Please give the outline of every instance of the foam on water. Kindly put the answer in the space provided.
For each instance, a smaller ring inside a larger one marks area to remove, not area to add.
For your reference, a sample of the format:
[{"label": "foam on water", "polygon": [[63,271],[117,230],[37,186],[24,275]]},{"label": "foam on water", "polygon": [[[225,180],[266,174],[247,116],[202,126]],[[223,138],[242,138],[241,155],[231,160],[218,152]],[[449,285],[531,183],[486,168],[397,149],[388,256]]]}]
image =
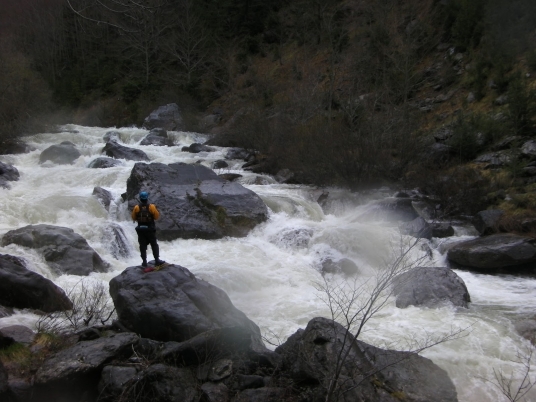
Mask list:
[{"label": "foam on water", "polygon": [[[260,326],[264,335],[277,345],[315,316],[330,316],[330,311],[322,301],[323,295],[317,284],[325,284],[321,269],[323,260],[348,258],[358,266],[360,281],[368,281],[412,239],[400,239],[396,227],[362,222],[357,219],[366,201],[365,196],[338,189],[323,189],[331,193],[323,210],[316,201],[323,190],[304,186],[278,184],[273,178],[240,170],[241,161],[228,161],[229,167],[216,172],[243,174],[239,182],[258,194],[271,209],[268,221],[257,226],[247,237],[212,240],[181,239],[160,243],[162,259],[187,267],[197,276],[225,290],[235,305]],[[182,146],[205,141],[204,136],[196,133],[170,132],[176,147],[139,146],[148,131],[136,128],[99,128],[68,125],[61,134],[42,133],[25,139],[37,149],[29,154],[0,156],[1,161],[15,165],[21,174],[20,181],[11,183],[11,189],[0,189],[3,205],[0,211],[0,234],[31,224],[44,223],[68,227],[81,234],[111,267],[109,272],[91,274],[87,281],[106,284],[127,267],[140,264],[136,235],[125,204],[120,202],[120,196],[126,189],[126,181],[135,162],[123,160],[121,166],[105,169],[87,169],[87,165],[101,154],[104,133],[111,130],[119,131],[122,144],[144,150],[152,162],[169,163],[182,162],[209,165],[224,156],[224,149],[194,154],[181,151]],[[523,367],[516,361],[516,352],[529,344],[514,331],[513,323],[517,318],[534,312],[536,307],[536,279],[508,276],[496,276],[456,270],[466,283],[472,299],[470,309],[457,309],[447,306],[432,309],[416,308],[398,309],[390,298],[384,309],[370,321],[362,335],[362,339],[377,346],[403,349],[411,343],[447,334],[454,329],[466,329],[465,337],[438,345],[422,353],[448,372],[456,386],[460,401],[482,402],[502,400],[496,388],[486,380],[493,380],[493,369],[507,372]],[[55,275],[38,252],[14,245],[0,247],[0,253],[20,256],[26,260],[30,269],[50,279],[68,291],[81,281],[79,276]],[[39,155],[46,147],[64,141],[72,141],[83,154],[73,165],[39,164]],[[106,233],[112,223],[121,227],[131,248],[128,257],[116,259]],[[413,248],[409,256],[427,266],[446,266],[445,256],[437,250],[441,241],[434,239],[429,246],[434,250],[431,256],[419,246]],[[17,323],[33,326],[38,316],[26,311],[17,311],[16,315],[0,319],[0,328]],[[91,194],[96,185],[110,191],[115,201],[108,212]],[[468,238],[474,235],[470,228],[456,227],[457,237],[445,242]],[[336,284],[343,277],[327,275],[327,283]],[[384,192],[372,196],[376,198],[392,194]],[[527,399],[536,400],[535,389]]]}]

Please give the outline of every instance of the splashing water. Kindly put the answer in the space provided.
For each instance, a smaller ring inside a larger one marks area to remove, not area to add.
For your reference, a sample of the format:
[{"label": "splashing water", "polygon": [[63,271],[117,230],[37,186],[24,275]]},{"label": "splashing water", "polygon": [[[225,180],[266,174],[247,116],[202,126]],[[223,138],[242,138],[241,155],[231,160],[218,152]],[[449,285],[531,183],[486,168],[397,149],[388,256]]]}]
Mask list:
[{"label": "splashing water", "polygon": [[[218,240],[189,240],[160,241],[161,255],[166,261],[186,267],[199,277],[225,290],[235,305],[260,326],[264,335],[275,343],[281,342],[317,315],[330,317],[330,311],[324,303],[316,285],[322,282],[321,265],[326,258],[337,260],[345,257],[355,262],[363,279],[371,279],[392,253],[392,245],[400,240],[396,227],[370,223],[360,223],[356,218],[362,211],[364,198],[340,189],[330,189],[329,214],[325,213],[316,201],[320,192],[313,187],[277,184],[273,179],[240,170],[241,161],[228,161],[230,166],[216,173],[242,173],[241,183],[259,195],[271,210],[268,221],[259,225],[245,238],[226,238]],[[21,174],[19,182],[11,182],[11,189],[0,189],[3,207],[0,211],[0,234],[31,224],[43,223],[67,227],[82,235],[111,267],[109,272],[91,274],[91,280],[105,283],[129,266],[138,265],[140,261],[136,235],[125,204],[121,203],[120,196],[126,189],[126,181],[135,162],[123,160],[121,166],[104,169],[91,169],[86,166],[102,153],[104,134],[111,129],[68,125],[62,133],[45,133],[25,138],[36,150],[27,154],[0,156],[0,161],[13,164]],[[456,386],[460,401],[482,402],[502,400],[498,391],[488,380],[493,380],[493,369],[508,372],[522,368],[516,361],[516,350],[526,348],[529,343],[516,334],[513,322],[516,318],[533,312],[536,307],[536,280],[511,276],[495,276],[456,270],[466,283],[472,299],[469,309],[456,309],[452,307],[397,309],[393,299],[370,321],[362,335],[362,340],[380,347],[402,347],[408,339],[448,333],[453,328],[468,328],[465,337],[436,346],[422,353],[448,372]],[[114,129],[124,145],[144,150],[153,163],[200,163],[209,167],[215,161],[223,158],[224,149],[216,147],[216,151],[192,154],[181,151],[182,146],[205,141],[201,133],[169,132],[177,147],[139,146],[147,130],[135,128]],[[30,269],[52,280],[61,287],[69,291],[81,278],[70,275],[55,276],[39,253],[16,245],[0,246],[0,253],[24,257]],[[63,141],[72,141],[83,154],[71,165],[39,164],[39,155],[45,148]],[[432,240],[430,247],[434,250],[430,258],[419,246],[411,251],[413,258],[426,258],[426,266],[445,266],[446,262]],[[34,326],[37,316],[27,311],[17,311],[15,315],[0,319],[0,327],[16,324]],[[111,222],[123,229],[128,249],[121,252],[110,241],[109,230]],[[114,198],[109,213],[92,195],[95,185],[109,190]],[[536,394],[533,390],[526,400],[536,400]]]}]

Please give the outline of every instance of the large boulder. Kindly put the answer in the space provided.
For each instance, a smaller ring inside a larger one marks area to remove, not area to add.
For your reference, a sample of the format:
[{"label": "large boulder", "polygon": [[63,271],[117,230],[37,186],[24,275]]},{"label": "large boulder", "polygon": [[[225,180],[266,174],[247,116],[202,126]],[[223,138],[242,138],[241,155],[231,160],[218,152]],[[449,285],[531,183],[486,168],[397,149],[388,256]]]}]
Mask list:
[{"label": "large boulder", "polygon": [[[293,381],[313,388],[316,395],[323,400],[327,389],[335,381],[334,398],[344,395],[345,401],[393,402],[402,400],[417,401],[434,401],[438,402],[457,401],[456,389],[445,371],[437,366],[430,360],[413,353],[379,349],[357,340],[341,325],[331,320],[321,317],[312,319],[304,330],[300,329],[275,351],[282,356],[281,370],[285,371]],[[340,369],[338,377],[335,373]]]},{"label": "large boulder", "polygon": [[112,335],[88,341],[81,341],[72,346],[62,350],[46,360],[39,368],[35,376],[35,388],[34,392],[41,396],[40,400],[57,400],[68,401],[79,400],[80,395],[87,393],[93,397],[87,400],[97,400],[95,393],[100,375],[104,366],[111,361],[131,356],[133,348],[139,341],[138,335],[126,332]]},{"label": "large boulder", "polygon": [[137,161],[149,161],[149,157],[141,150],[133,148],[126,147],[121,145],[114,141],[108,141],[102,150],[107,156],[117,159],[121,159]]},{"label": "large boulder", "polygon": [[423,218],[419,216],[419,217],[409,222],[402,223],[399,227],[400,233],[404,235],[408,235],[417,238],[422,238],[431,239],[433,230],[431,225]]},{"label": "large boulder", "polygon": [[212,170],[201,165],[191,165],[180,163],[167,165],[159,163],[146,164],[136,163],[127,182],[127,197],[130,209],[137,203],[136,198],[141,190],[148,191],[150,195],[150,202],[156,204],[161,215],[157,225],[160,240],[170,240],[181,238],[193,238],[214,239],[226,236],[245,236],[257,224],[266,220],[268,216],[267,207],[258,195],[237,183],[229,182],[221,178]]},{"label": "large boulder", "polygon": [[44,150],[40,155],[39,163],[43,163],[47,161],[51,161],[57,164],[72,164],[75,160],[81,156],[81,154],[76,148],[74,144],[68,141],[65,141],[57,145],[53,145]]},{"label": "large boulder", "polygon": [[20,175],[18,171],[14,166],[0,162],[0,187],[9,188],[9,186],[8,182],[11,181],[18,181],[20,176]]},{"label": "large boulder", "polygon": [[457,307],[467,308],[470,301],[470,296],[463,280],[454,272],[450,269],[445,267],[418,267],[395,277],[393,283],[393,291],[396,298],[396,306],[400,308],[405,308],[409,306],[417,306],[434,307],[446,303],[451,303]]},{"label": "large boulder", "polygon": [[157,109],[150,113],[149,117],[146,117],[143,123],[143,127],[150,130],[156,128],[162,128],[169,131],[177,131],[185,129],[178,105],[173,103],[162,106],[158,107]]},{"label": "large boulder", "polygon": [[166,146],[172,146],[174,145],[173,141],[169,138],[166,130],[160,128],[156,128],[151,130],[147,136],[140,142],[140,145],[145,145]]},{"label": "large boulder", "polygon": [[504,211],[500,210],[485,210],[479,212],[473,217],[472,222],[475,227],[481,236],[487,235],[495,233],[499,231],[498,225],[501,218],[504,214]]},{"label": "large boulder", "polygon": [[31,225],[7,232],[2,239],[2,245],[16,244],[25,247],[36,249],[42,253],[48,265],[56,274],[88,275],[93,272],[103,272],[107,270],[108,264],[102,260],[100,256],[90,247],[84,238],[69,228],[43,224]]},{"label": "large boulder", "polygon": [[504,233],[506,234],[496,234],[467,241],[460,242],[450,245],[447,252],[447,256],[448,260],[460,265],[467,267],[481,269],[495,269],[520,266],[536,261],[536,239],[518,235]]},{"label": "large boulder", "polygon": [[225,292],[207,282],[197,278],[186,268],[176,265],[170,265],[160,270],[146,273],[139,267],[129,267],[110,281],[110,291],[120,322],[128,329],[139,334],[143,337],[163,341],[185,341],[201,333],[218,328],[240,327],[245,328],[254,342],[260,348],[264,347],[262,342],[259,328],[242,312],[235,307]]},{"label": "large boulder", "polygon": [[0,254],[0,304],[7,307],[36,309],[47,312],[67,310],[72,308],[72,304],[65,292],[51,281],[32,271],[28,270],[21,259],[13,256]]}]

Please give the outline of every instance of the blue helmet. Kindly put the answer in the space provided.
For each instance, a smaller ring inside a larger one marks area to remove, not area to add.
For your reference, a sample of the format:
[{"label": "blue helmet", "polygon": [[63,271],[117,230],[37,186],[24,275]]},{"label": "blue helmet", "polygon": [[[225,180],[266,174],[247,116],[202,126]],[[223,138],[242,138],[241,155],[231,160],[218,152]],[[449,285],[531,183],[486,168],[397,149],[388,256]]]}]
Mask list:
[{"label": "blue helmet", "polygon": [[149,197],[149,193],[145,191],[143,191],[139,193],[139,197],[141,201],[147,201]]}]

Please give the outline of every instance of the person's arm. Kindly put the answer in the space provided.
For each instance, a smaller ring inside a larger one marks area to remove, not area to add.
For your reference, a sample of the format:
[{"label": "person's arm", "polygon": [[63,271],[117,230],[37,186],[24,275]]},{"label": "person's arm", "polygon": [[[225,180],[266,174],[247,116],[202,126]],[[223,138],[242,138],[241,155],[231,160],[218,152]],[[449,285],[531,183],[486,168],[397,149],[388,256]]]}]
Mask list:
[{"label": "person's arm", "polygon": [[150,204],[149,209],[149,210],[152,215],[154,219],[154,220],[158,220],[160,215],[159,212],[154,204]]},{"label": "person's arm", "polygon": [[137,204],[133,209],[131,215],[133,221],[136,221],[137,219],[137,215],[139,211],[139,207]]}]

